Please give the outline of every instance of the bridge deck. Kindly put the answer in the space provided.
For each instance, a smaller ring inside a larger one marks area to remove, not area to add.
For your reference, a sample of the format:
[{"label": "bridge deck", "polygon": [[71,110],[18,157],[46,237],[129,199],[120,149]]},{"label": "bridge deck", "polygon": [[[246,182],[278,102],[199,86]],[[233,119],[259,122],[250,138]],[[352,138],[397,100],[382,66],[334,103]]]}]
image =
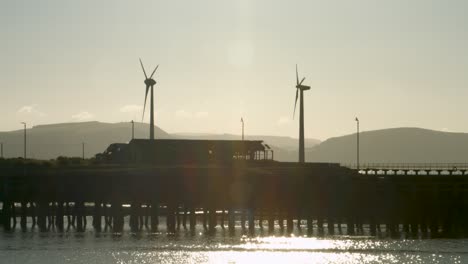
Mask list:
[{"label": "bridge deck", "polygon": [[[191,218],[196,210],[204,210],[210,228],[216,227],[218,211],[227,212],[226,220],[235,212],[249,212],[248,217],[261,217],[270,224],[277,223],[281,226],[284,219],[290,229],[293,220],[304,220],[311,229],[314,222],[321,230],[325,221],[332,230],[335,224],[346,224],[351,234],[357,233],[364,224],[369,225],[372,235],[380,224],[385,224],[389,233],[394,234],[409,227],[416,232],[451,235],[468,235],[468,177],[464,175],[387,175],[360,174],[354,170],[334,164],[307,164],[267,162],[254,164],[240,163],[222,166],[207,166],[203,167],[187,166],[145,167],[109,166],[34,168],[7,168],[0,171],[0,198],[3,202],[2,222],[6,230],[11,228],[11,222],[19,211],[22,218],[34,216],[44,229],[46,220],[51,215],[63,222],[64,215],[72,215],[77,219],[83,216],[85,211],[91,211],[96,221],[95,228],[101,227],[101,217],[110,218],[113,230],[122,230],[124,212],[122,205],[131,205],[129,213],[135,228],[135,219],[143,215],[157,219],[159,215],[164,214],[170,231],[174,228],[176,219],[181,215]],[[87,210],[83,208],[92,205],[94,209]],[[108,213],[101,208],[112,208]],[[73,210],[64,210],[68,204]]]}]

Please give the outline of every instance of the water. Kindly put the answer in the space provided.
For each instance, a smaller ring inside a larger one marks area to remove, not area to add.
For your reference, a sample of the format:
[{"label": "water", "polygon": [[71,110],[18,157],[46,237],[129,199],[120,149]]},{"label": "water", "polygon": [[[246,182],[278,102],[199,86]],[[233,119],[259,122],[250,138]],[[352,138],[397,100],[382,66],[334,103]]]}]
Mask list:
[{"label": "water", "polygon": [[285,237],[278,228],[272,236],[257,228],[254,236],[250,236],[237,227],[234,235],[218,227],[214,234],[206,234],[201,227],[194,232],[182,230],[176,234],[167,234],[164,229],[159,233],[149,233],[145,231],[134,235],[126,229],[122,234],[96,233],[89,228],[83,234],[73,231],[62,233],[53,232],[41,233],[36,230],[25,232],[17,231],[10,233],[0,232],[0,263],[32,263],[36,264],[49,263],[202,263],[468,263],[468,239],[435,239],[413,240],[364,237],[328,236],[321,238],[306,237],[301,231],[295,230],[294,235]]}]

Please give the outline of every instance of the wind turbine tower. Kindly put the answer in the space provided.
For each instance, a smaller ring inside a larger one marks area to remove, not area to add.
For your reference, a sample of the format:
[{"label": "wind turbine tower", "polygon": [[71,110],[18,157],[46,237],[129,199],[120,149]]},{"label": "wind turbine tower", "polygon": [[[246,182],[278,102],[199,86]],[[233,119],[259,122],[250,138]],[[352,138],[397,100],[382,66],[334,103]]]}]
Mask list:
[{"label": "wind turbine tower", "polygon": [[305,79],[305,76],[299,83],[299,79],[297,65],[296,63],[296,93],[293,116],[293,120],[294,118],[297,102],[299,95],[299,91],[300,93],[300,108],[299,135],[299,163],[304,163],[305,161],[305,156],[304,135],[304,107],[303,92],[307,90],[310,90],[310,86],[307,86],[302,84]]},{"label": "wind turbine tower", "polygon": [[154,134],[154,86],[157,82],[152,78],[154,74],[159,66],[158,64],[156,67],[149,78],[148,78],[144,67],[141,59],[140,58],[140,63],[145,77],[145,81],[144,82],[146,86],[145,98],[143,112],[142,120],[143,122],[145,112],[146,102],[149,90],[151,90],[150,99],[150,140],[154,140],[155,139]]}]

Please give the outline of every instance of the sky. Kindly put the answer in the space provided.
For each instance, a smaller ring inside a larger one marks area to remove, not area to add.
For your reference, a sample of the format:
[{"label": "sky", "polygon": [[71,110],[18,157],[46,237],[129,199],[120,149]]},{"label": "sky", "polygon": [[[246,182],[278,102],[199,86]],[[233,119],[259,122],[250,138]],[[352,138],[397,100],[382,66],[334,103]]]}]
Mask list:
[{"label": "sky", "polygon": [[[155,95],[156,125],[168,132],[219,133],[241,134],[240,118],[244,118],[246,134],[298,137],[298,115],[293,119],[295,92],[295,65],[298,64],[300,77],[306,77],[304,84],[312,86],[304,95],[305,107],[305,137],[323,139],[356,132],[355,116],[359,116],[361,131],[397,127],[417,127],[456,132],[468,132],[468,109],[465,102],[468,97],[468,1],[402,0],[341,0],[237,1],[211,0],[189,1],[87,1],[45,0],[41,1],[3,0],[0,4],[0,132],[21,129],[24,121],[30,126],[43,124],[86,121],[117,122],[141,121],[145,89],[144,77],[137,58],[142,58],[148,73],[157,65]],[[150,122],[148,112],[143,122]]]}]

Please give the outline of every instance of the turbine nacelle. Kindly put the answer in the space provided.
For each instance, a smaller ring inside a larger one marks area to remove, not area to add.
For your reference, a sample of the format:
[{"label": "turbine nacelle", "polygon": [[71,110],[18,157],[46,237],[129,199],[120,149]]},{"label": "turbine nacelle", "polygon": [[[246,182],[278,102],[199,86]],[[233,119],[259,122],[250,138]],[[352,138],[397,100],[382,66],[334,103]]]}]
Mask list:
[{"label": "turbine nacelle", "polygon": [[[296,107],[299,96],[299,90],[303,91],[310,90],[311,87],[310,86],[302,85],[302,84],[306,78],[304,76],[301,81],[299,81],[299,77],[298,73],[297,64],[296,65],[296,87],[295,85],[296,91],[295,102],[294,106],[293,119],[294,119]],[[302,97],[302,92],[301,95]]]},{"label": "turbine nacelle", "polygon": [[153,86],[157,83],[156,82],[154,79],[145,79],[144,84],[145,82],[146,86]]},{"label": "turbine nacelle", "polygon": [[[157,69],[158,69],[159,65],[156,66],[149,78],[148,77],[147,75],[141,59],[139,59],[142,70],[144,74],[145,78],[144,82],[146,86],[144,105],[143,110],[142,121],[143,123],[146,105],[146,102],[150,88],[151,88],[151,96],[153,96],[153,88],[156,83],[156,82],[153,78],[153,76]],[[151,118],[150,122],[151,128],[151,130],[154,125],[153,122],[153,112],[151,112]],[[151,111],[153,111],[153,98],[151,101]],[[151,135],[150,138],[154,137]],[[152,134],[151,132],[149,133]]]},{"label": "turbine nacelle", "polygon": [[302,90],[306,91],[304,90],[310,90],[311,87],[310,86],[302,85],[296,85],[296,88]]}]

